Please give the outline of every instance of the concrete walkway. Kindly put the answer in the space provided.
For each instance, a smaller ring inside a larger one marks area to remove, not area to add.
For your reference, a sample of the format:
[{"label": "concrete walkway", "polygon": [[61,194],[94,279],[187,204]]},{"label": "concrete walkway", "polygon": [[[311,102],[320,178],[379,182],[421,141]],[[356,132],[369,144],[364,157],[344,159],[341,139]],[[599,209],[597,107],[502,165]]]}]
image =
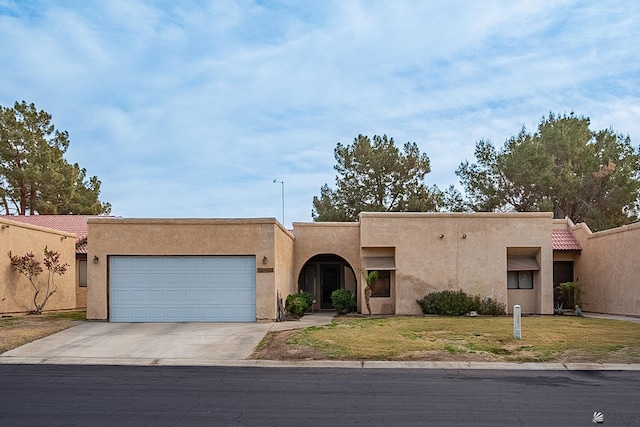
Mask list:
[{"label": "concrete walkway", "polygon": [[597,313],[586,312],[582,312],[583,317],[593,318],[606,319],[616,320],[629,322],[636,323],[640,323],[640,317],[621,315],[616,315]]},{"label": "concrete walkway", "polygon": [[245,360],[269,331],[281,331],[331,323],[335,313],[330,312],[308,313],[298,321],[293,321],[266,323],[127,323],[87,322],[55,334],[6,352],[0,355],[0,363],[93,364],[136,365],[223,365]]},{"label": "concrete walkway", "polygon": [[[414,369],[545,370],[619,370],[640,371],[640,364],[560,363],[455,362],[435,362],[423,361],[401,362],[377,361],[290,361],[246,360],[268,332],[319,326],[331,323],[335,313],[329,312],[306,313],[299,321],[264,323],[116,323],[88,322],[9,351],[0,355],[0,364],[62,364],[195,366],[235,366],[289,368],[357,368],[361,369],[400,368]],[[613,319],[640,323],[640,318],[584,313],[585,317]]]}]

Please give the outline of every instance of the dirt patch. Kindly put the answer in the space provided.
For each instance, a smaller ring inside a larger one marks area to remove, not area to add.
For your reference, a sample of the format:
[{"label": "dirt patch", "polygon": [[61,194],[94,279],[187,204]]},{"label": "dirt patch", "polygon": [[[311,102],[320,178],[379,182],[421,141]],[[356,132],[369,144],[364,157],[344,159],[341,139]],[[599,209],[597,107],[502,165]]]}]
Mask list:
[{"label": "dirt patch", "polygon": [[325,360],[329,358],[323,352],[307,346],[292,344],[288,344],[287,341],[292,335],[298,332],[298,330],[288,330],[277,332],[270,332],[263,340],[263,345],[258,348],[249,358],[253,359],[282,360]]},{"label": "dirt patch", "polygon": [[26,315],[0,319],[0,354],[25,344],[48,336],[76,325],[80,321],[67,319],[53,318],[46,315]]}]

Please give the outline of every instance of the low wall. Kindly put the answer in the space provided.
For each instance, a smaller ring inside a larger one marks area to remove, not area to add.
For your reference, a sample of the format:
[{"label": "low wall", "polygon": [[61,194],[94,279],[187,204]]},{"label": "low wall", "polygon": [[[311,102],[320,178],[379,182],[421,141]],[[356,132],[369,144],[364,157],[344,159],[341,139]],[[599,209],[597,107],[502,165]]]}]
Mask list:
[{"label": "low wall", "polygon": [[[75,234],[30,225],[10,220],[0,219],[0,313],[25,313],[35,309],[33,299],[35,291],[25,276],[17,273],[11,265],[9,253],[21,256],[29,252],[33,253],[36,259],[42,263],[45,247],[60,252],[60,263],[69,265],[65,274],[61,276],[55,275],[53,280],[58,290],[49,298],[44,311],[73,309],[77,308],[76,297],[76,287]],[[46,292],[47,272],[43,264],[44,271],[34,281],[41,289],[38,301],[42,301]]]},{"label": "low wall", "polygon": [[640,248],[640,222],[630,225],[594,233],[584,224],[579,224],[572,227],[572,231],[582,247],[582,254],[577,258],[575,267],[577,280],[583,284],[584,295],[583,300],[584,310],[593,312],[640,316],[640,262],[638,262],[638,252]]}]

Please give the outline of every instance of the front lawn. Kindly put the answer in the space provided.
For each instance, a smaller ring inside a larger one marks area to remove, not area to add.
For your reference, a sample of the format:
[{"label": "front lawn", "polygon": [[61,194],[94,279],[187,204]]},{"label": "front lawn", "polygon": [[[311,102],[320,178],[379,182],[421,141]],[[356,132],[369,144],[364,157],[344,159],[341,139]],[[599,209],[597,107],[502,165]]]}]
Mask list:
[{"label": "front lawn", "polygon": [[68,328],[86,319],[86,311],[72,311],[48,312],[41,315],[17,315],[0,318],[0,354],[7,351],[25,344],[58,332]]},{"label": "front lawn", "polygon": [[254,358],[277,359],[395,360],[550,362],[640,363],[640,324],[614,320],[572,317],[534,316],[522,318],[522,340],[513,339],[513,325],[511,317],[421,317],[401,317],[346,319],[337,318],[332,324],[303,330],[270,333],[257,349]]}]

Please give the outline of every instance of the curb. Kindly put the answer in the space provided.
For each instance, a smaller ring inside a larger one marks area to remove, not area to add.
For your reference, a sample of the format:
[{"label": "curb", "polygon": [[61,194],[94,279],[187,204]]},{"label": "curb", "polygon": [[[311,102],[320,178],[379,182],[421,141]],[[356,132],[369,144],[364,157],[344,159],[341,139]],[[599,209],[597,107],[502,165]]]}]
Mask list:
[{"label": "curb", "polygon": [[193,359],[95,358],[74,358],[70,357],[48,358],[37,358],[2,356],[0,360],[0,365],[5,364],[11,365],[22,364],[71,365],[105,365],[128,366],[194,366],[241,367],[284,368],[308,368],[355,369],[431,369],[454,370],[512,370],[541,371],[640,371],[640,364],[569,363],[516,363],[494,362],[444,362],[426,361],[404,362],[382,361],[350,361],[312,360],[294,361],[259,360],[221,360]]}]

